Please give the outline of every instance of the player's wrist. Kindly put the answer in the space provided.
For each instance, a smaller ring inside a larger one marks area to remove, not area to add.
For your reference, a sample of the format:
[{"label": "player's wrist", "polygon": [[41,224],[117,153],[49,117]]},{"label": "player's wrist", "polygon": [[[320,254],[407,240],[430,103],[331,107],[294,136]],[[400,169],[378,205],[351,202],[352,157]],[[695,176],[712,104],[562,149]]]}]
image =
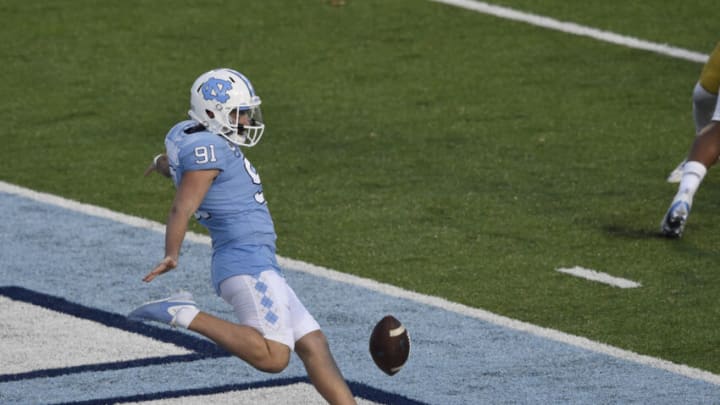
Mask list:
[{"label": "player's wrist", "polygon": [[153,165],[156,169],[158,166],[158,161],[163,155],[162,153],[157,155],[153,158]]}]

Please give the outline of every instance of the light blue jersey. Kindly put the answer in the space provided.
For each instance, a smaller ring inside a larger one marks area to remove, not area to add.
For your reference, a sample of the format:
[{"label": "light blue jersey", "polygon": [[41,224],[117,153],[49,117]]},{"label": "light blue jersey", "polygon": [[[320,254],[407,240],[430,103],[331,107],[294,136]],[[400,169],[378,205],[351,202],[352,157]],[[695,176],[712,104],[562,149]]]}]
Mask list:
[{"label": "light blue jersey", "polygon": [[243,274],[256,274],[269,269],[280,271],[275,254],[276,232],[263,193],[261,181],[257,172],[239,148],[220,136],[198,128],[198,122],[188,120],[176,124],[167,134],[165,142],[172,178],[176,186],[180,184],[183,174],[188,171],[216,169],[220,171],[199,207],[196,216],[199,222],[209,230],[213,246],[212,280],[214,286],[219,295],[219,284],[228,277]]}]

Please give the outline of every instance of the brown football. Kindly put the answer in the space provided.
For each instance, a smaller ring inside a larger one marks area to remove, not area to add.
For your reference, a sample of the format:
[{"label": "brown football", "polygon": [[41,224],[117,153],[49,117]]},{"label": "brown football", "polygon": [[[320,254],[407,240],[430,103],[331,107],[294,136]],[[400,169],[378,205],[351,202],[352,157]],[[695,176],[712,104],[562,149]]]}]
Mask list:
[{"label": "brown football", "polygon": [[391,315],[387,315],[377,323],[372,332],[369,343],[369,348],[371,356],[375,363],[382,371],[391,376],[397,373],[401,369],[408,359],[410,351],[410,340],[408,332],[399,320]]}]

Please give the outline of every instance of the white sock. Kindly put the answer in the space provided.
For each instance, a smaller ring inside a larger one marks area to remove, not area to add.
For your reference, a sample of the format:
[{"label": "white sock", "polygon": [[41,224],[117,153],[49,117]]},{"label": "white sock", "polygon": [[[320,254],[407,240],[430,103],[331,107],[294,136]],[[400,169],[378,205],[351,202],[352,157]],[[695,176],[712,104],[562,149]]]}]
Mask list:
[{"label": "white sock", "polygon": [[695,161],[688,161],[683,168],[683,175],[676,195],[674,200],[678,200],[681,199],[687,201],[691,206],[694,195],[697,191],[703,179],[707,172],[707,168],[702,163]]},{"label": "white sock", "polygon": [[199,309],[193,306],[189,306],[179,309],[177,312],[174,319],[174,324],[183,327],[187,329],[191,323],[200,311]]}]

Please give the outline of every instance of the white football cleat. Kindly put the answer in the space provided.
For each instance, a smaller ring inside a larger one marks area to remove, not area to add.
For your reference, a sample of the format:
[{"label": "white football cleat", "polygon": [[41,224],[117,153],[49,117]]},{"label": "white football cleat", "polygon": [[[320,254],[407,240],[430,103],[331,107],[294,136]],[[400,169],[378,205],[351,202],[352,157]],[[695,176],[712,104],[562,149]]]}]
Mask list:
[{"label": "white football cleat", "polygon": [[661,231],[666,237],[675,238],[681,238],[686,222],[690,212],[690,204],[688,201],[681,199],[673,201],[661,224]]},{"label": "white football cleat", "polygon": [[669,183],[678,183],[681,181],[683,174],[684,170],[684,166],[687,160],[683,160],[668,176],[666,180]]},{"label": "white football cleat", "polygon": [[143,321],[153,321],[167,324],[172,326],[176,326],[175,322],[178,311],[185,308],[193,308],[197,309],[197,305],[193,300],[192,293],[181,291],[167,298],[155,301],[148,302],[140,306],[131,312],[128,316],[129,319]]}]

